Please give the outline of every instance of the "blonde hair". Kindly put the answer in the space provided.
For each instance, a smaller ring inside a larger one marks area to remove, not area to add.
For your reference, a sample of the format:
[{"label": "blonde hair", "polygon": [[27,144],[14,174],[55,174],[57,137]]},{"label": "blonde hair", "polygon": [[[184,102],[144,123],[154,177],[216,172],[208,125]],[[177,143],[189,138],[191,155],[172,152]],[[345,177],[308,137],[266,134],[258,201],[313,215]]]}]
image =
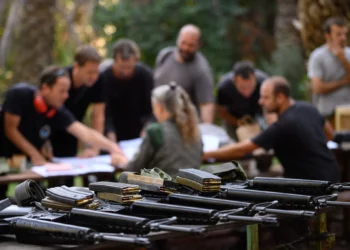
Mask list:
[{"label": "blonde hair", "polygon": [[199,141],[200,135],[198,125],[198,118],[196,110],[189,97],[182,87],[178,86],[175,82],[172,82],[167,85],[163,85],[158,87],[153,90],[152,94],[152,98],[159,103],[170,113],[176,124],[186,144],[192,144]]}]

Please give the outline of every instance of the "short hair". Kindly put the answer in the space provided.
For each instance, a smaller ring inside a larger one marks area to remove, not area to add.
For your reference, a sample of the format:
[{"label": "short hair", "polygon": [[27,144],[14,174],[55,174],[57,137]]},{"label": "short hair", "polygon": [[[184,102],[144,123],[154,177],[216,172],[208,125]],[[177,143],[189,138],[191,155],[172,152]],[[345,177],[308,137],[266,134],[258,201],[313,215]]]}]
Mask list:
[{"label": "short hair", "polygon": [[345,26],[345,22],[343,18],[339,17],[332,17],[328,18],[324,23],[323,26],[323,32],[326,33],[330,33],[331,31],[331,26],[334,25],[341,27],[343,27]]},{"label": "short hair", "polygon": [[44,68],[45,69],[41,72],[40,79],[39,87],[41,88],[44,84],[48,85],[50,87],[54,86],[56,82],[57,78],[65,76],[69,78],[68,73],[65,69],[55,65],[51,65]]},{"label": "short hair", "polygon": [[87,62],[95,62],[100,63],[102,58],[101,57],[98,53],[96,49],[89,45],[81,45],[83,46],[79,46],[76,50],[74,59],[76,63],[80,66],[84,66]]},{"label": "short hair", "polygon": [[266,81],[268,81],[272,83],[273,85],[273,92],[274,96],[277,96],[278,94],[282,94],[286,97],[289,98],[291,95],[291,89],[290,85],[288,81],[285,77],[279,76],[274,76],[266,79]]},{"label": "short hair", "polygon": [[113,48],[113,57],[115,60],[118,55],[120,56],[122,60],[127,60],[134,56],[138,59],[140,58],[140,51],[139,47],[133,40],[124,38],[122,39],[120,39],[114,43]]},{"label": "short hair", "polygon": [[248,61],[240,61],[234,64],[232,69],[234,76],[240,76],[244,79],[248,79],[252,74],[255,74],[255,70],[254,65],[252,62]]}]

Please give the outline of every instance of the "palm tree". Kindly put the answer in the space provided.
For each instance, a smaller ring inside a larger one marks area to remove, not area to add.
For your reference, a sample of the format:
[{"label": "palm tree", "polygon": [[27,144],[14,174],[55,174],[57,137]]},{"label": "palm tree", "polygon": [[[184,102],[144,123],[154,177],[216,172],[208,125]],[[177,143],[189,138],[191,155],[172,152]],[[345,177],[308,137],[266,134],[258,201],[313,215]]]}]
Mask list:
[{"label": "palm tree", "polygon": [[52,54],[55,36],[55,22],[56,0],[27,0],[24,5],[23,3],[21,17],[19,24],[17,35],[15,39],[13,69],[13,75],[12,82],[15,83],[21,81],[32,83],[37,83],[40,73],[44,67],[52,63],[53,54]]}]

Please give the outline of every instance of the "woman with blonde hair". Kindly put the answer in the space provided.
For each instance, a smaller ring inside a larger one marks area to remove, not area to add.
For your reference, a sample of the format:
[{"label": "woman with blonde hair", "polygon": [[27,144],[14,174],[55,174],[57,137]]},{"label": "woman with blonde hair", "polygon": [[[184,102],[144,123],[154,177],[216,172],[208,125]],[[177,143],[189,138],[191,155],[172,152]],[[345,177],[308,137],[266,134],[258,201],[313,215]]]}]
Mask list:
[{"label": "woman with blonde hair", "polygon": [[164,171],[172,177],[174,177],[178,174],[178,170],[184,168],[199,168],[201,164],[202,148],[202,144],[199,130],[197,113],[187,93],[179,86],[174,81],[167,85],[163,85],[154,89],[152,93],[152,103],[153,113],[158,122],[148,126],[142,143],[138,151],[132,160],[128,162],[124,159],[119,159],[120,167],[128,171],[140,172],[141,169],[146,168],[150,169],[156,167]]}]

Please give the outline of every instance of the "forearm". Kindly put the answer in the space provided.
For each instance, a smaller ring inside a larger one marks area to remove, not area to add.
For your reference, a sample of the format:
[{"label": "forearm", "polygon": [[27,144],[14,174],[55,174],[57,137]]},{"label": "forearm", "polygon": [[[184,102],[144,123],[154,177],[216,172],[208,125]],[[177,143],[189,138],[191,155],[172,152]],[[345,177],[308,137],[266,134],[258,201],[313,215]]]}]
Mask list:
[{"label": "forearm", "polygon": [[102,134],[103,134],[104,130],[104,125],[105,119],[103,114],[92,114],[91,121],[91,127],[97,131],[98,132]]},{"label": "forearm", "polygon": [[237,126],[237,123],[238,119],[230,114],[226,109],[226,107],[221,107],[223,108],[217,108],[217,116],[222,119],[227,123],[230,125],[235,126]]},{"label": "forearm", "polygon": [[229,161],[231,160],[243,158],[245,155],[245,153],[236,146],[238,144],[232,144],[219,148],[218,150],[205,152],[203,156],[204,159],[206,160],[210,159],[214,159],[217,161]]},{"label": "forearm", "polygon": [[319,83],[316,87],[315,85],[313,89],[316,94],[326,94],[334,91],[335,90],[344,86],[348,83],[348,79],[347,78],[343,78],[341,79],[336,81],[328,82],[323,82]]},{"label": "forearm", "polygon": [[32,158],[33,157],[35,157],[41,154],[38,149],[34,147],[34,145],[29,142],[19,131],[18,129],[7,129],[5,132],[10,141],[15,145],[24,153],[28,156]]},{"label": "forearm", "polygon": [[345,58],[345,54],[342,55],[337,57],[342,64],[347,74],[350,74],[350,64],[346,57]]},{"label": "forearm", "polygon": [[213,123],[214,117],[214,104],[212,103],[208,103],[204,104],[201,104],[200,107],[200,113],[201,121],[204,123]]},{"label": "forearm", "polygon": [[92,129],[86,127],[86,128],[83,129],[87,130],[82,133],[85,135],[80,138],[79,139],[85,143],[90,145],[95,148],[97,148],[108,151],[110,153],[118,152],[120,150],[119,149],[118,145],[105,137],[98,132]]}]

